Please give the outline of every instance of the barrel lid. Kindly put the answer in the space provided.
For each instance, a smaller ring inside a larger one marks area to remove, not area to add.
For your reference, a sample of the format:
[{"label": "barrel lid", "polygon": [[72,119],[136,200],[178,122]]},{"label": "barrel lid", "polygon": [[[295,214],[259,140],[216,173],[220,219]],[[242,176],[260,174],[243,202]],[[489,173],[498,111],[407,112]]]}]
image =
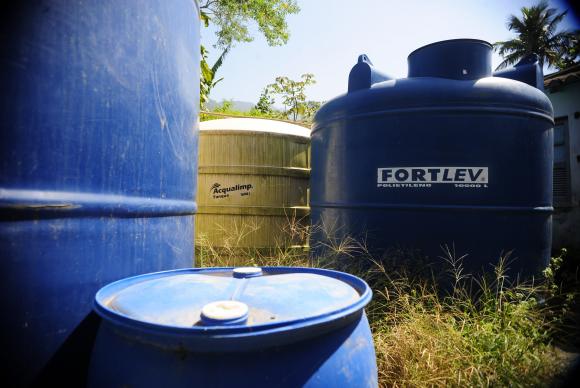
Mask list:
[{"label": "barrel lid", "polygon": [[309,138],[310,134],[310,130],[304,127],[282,121],[265,119],[243,118],[227,118],[200,122],[199,127],[200,131],[237,131],[274,133],[275,134],[290,135]]},{"label": "barrel lid", "polygon": [[207,332],[223,330],[231,332],[232,330],[258,332],[286,326],[291,327],[302,326],[335,319],[361,311],[371,298],[371,292],[367,284],[357,277],[336,271],[308,268],[285,267],[186,269],[149,274],[125,279],[105,286],[96,294],[95,309],[105,320],[160,328]]}]

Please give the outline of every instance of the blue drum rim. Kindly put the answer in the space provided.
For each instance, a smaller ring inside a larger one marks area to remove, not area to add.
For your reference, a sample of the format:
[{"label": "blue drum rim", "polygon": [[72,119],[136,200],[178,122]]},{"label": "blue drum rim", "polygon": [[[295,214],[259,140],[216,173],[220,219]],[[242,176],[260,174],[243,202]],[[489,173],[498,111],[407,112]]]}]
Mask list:
[{"label": "blue drum rim", "polygon": [[102,287],[96,294],[94,300],[94,310],[103,320],[117,326],[130,330],[144,331],[153,335],[163,337],[184,336],[191,339],[202,338],[212,341],[224,339],[264,336],[325,325],[343,319],[347,324],[347,317],[363,312],[364,308],[372,299],[372,291],[365,281],[353,275],[334,270],[302,267],[261,267],[264,274],[307,273],[317,274],[330,277],[347,283],[359,293],[360,297],[358,301],[343,308],[305,318],[269,323],[258,324],[250,326],[237,325],[210,327],[202,326],[182,327],[170,326],[146,322],[126,316],[105,306],[103,302],[112,294],[133,284],[148,280],[181,274],[210,273],[216,272],[233,271],[234,267],[213,267],[211,268],[187,268],[150,273],[122,279]]},{"label": "blue drum rim", "polygon": [[95,216],[104,216],[121,218],[182,216],[195,215],[197,211],[197,203],[193,200],[173,198],[144,197],[101,193],[60,191],[5,188],[0,187],[0,219],[9,219],[13,217],[30,218],[41,217],[75,218]]}]

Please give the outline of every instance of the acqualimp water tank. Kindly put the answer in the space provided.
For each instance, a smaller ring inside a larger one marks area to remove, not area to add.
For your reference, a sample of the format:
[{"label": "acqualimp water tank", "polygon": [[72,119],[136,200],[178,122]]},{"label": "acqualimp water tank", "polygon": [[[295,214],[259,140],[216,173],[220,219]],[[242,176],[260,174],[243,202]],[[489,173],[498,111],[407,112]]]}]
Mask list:
[{"label": "acqualimp water tank", "polygon": [[314,255],[322,254],[321,245],[331,237],[338,239],[349,236],[364,240],[371,253],[379,257],[394,250],[419,250],[433,261],[444,255],[442,247],[447,246],[459,257],[465,254],[464,264],[468,272],[491,268],[488,264],[497,264],[500,256],[511,252],[511,274],[534,275],[547,264],[550,254],[552,199],[552,106],[542,91],[516,79],[522,79],[536,86],[541,74],[537,63],[523,63],[511,71],[492,76],[491,65],[492,45],[481,40],[460,39],[435,43],[418,49],[408,56],[409,73],[406,79],[391,79],[376,71],[364,55],[350,73],[348,93],[326,103],[316,115],[312,133],[311,217],[315,229],[310,241]]},{"label": "acqualimp water tank", "polygon": [[196,240],[200,250],[205,244],[214,248],[250,248],[303,247],[308,241],[301,232],[309,223],[308,195],[310,168],[309,148],[310,144],[310,129],[298,125],[274,120],[246,118],[230,118],[200,122],[198,191],[197,195],[199,207],[195,222]]}]

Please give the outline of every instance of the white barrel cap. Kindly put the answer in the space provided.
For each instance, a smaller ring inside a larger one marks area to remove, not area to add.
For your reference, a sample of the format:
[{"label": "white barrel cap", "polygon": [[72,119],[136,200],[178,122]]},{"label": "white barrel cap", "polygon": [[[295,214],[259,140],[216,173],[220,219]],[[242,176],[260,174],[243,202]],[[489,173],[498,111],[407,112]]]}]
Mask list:
[{"label": "white barrel cap", "polygon": [[201,311],[201,315],[202,321],[209,323],[228,322],[241,320],[247,317],[249,309],[246,304],[238,301],[226,300],[214,302],[204,305]]},{"label": "white barrel cap", "polygon": [[236,278],[246,278],[250,277],[261,276],[262,274],[262,269],[259,267],[238,267],[233,269],[233,276]]}]

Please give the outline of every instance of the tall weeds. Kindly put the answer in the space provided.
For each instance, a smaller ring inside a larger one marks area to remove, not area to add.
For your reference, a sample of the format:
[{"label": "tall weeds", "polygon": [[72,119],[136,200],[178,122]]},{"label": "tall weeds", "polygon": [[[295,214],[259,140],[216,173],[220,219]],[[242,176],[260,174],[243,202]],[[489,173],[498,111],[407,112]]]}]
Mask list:
[{"label": "tall weeds", "polygon": [[[197,261],[202,266],[300,266],[336,269],[354,274],[366,280],[373,290],[374,296],[367,310],[376,350],[380,385],[386,387],[501,386],[519,387],[554,385],[565,369],[568,359],[553,346],[553,339],[562,329],[562,315],[566,310],[546,302],[546,298],[553,298],[558,290],[550,280],[535,284],[520,283],[505,276],[510,255],[503,257],[495,268],[483,277],[466,273],[463,267],[463,257],[456,257],[453,247],[443,247],[444,257],[448,265],[448,286],[441,290],[439,278],[424,269],[429,266],[420,265],[418,270],[401,259],[401,252],[394,250],[379,259],[372,256],[362,241],[348,237],[335,238],[337,229],[326,225],[323,231],[328,237],[313,249],[320,254],[314,258],[308,258],[308,250],[283,247],[264,249],[243,248],[236,245],[213,247],[206,241],[197,241]],[[313,233],[312,229],[300,230],[293,224],[294,233]]]}]

